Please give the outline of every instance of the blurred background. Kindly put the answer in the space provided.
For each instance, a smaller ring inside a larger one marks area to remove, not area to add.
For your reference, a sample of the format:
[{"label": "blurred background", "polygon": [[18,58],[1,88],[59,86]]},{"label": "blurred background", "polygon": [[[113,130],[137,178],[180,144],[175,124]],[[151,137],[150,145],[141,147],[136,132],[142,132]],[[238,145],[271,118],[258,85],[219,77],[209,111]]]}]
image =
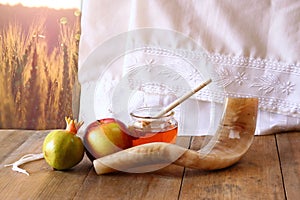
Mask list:
[{"label": "blurred background", "polygon": [[67,0],[63,1],[49,0],[20,0],[10,1],[0,0],[0,111],[0,129],[42,129],[65,128],[64,116],[77,117],[78,113],[79,99],[79,86],[77,82],[78,47],[80,38],[81,0]]}]

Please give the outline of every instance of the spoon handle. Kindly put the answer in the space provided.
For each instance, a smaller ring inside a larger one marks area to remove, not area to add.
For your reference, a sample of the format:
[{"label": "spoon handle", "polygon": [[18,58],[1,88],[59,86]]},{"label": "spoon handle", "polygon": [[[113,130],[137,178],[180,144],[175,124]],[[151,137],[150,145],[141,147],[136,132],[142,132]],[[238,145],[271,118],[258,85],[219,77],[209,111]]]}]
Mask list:
[{"label": "spoon handle", "polygon": [[208,85],[208,84],[212,82],[212,81],[213,80],[210,79],[206,80],[206,81],[202,83],[194,89],[188,92],[179,98],[174,101],[165,108],[159,113],[154,117],[157,118],[158,118],[162,116],[177,106],[190,97],[201,89]]}]

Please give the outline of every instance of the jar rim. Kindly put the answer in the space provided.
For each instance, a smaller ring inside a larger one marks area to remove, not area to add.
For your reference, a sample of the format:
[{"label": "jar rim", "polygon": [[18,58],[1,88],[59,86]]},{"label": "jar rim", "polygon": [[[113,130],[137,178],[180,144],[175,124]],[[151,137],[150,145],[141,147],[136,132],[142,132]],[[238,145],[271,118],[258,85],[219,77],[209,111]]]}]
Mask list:
[{"label": "jar rim", "polygon": [[[150,107],[150,106],[148,107],[140,107],[136,109],[132,112],[130,112],[130,116],[141,119],[160,119],[170,117],[174,115],[174,111],[172,110],[163,115],[159,117],[155,117],[154,115],[156,114],[164,108],[160,106],[156,106]],[[151,114],[153,115],[152,117],[150,113],[149,115],[149,112],[147,113],[148,115],[141,116],[143,115],[137,113],[140,113],[138,112],[148,111],[151,111],[156,110],[157,112]]]}]

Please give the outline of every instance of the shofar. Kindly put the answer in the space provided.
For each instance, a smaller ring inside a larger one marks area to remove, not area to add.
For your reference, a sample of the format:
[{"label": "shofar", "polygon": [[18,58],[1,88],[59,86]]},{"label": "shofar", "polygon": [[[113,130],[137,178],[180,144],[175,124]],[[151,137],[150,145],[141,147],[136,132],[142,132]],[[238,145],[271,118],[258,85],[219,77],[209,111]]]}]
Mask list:
[{"label": "shofar", "polygon": [[239,161],[242,156],[246,153],[252,143],[255,131],[258,106],[258,98],[227,98],[224,107],[223,115],[216,133],[206,146],[198,151],[184,148],[177,145],[160,142],[149,143],[134,147],[94,160],[93,164],[95,170],[98,175],[109,173],[116,171],[129,171],[127,170],[145,166],[165,163],[174,164],[189,168],[204,170],[214,170],[228,167]]}]

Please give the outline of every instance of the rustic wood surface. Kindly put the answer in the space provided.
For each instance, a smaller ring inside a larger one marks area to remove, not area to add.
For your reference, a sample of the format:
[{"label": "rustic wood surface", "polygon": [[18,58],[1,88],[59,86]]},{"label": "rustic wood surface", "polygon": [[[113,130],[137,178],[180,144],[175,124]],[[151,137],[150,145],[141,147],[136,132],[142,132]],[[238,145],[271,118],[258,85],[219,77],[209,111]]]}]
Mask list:
[{"label": "rustic wood surface", "polygon": [[[107,199],[188,199],[272,199],[286,199],[290,200],[299,199],[300,195],[300,132],[286,133],[264,136],[256,136],[251,147],[244,157],[235,165],[226,169],[214,171],[204,171],[188,169],[173,165],[154,172],[139,174],[132,174],[121,172],[100,176],[96,176],[91,163],[87,157],[78,165],[69,171],[53,171],[43,159],[26,164],[21,167],[29,172],[30,176],[12,171],[10,167],[4,168],[5,164],[12,163],[27,153],[41,153],[43,139],[50,131],[0,130],[0,199]],[[203,141],[203,137],[179,137],[178,144],[187,148],[198,149]]]}]

